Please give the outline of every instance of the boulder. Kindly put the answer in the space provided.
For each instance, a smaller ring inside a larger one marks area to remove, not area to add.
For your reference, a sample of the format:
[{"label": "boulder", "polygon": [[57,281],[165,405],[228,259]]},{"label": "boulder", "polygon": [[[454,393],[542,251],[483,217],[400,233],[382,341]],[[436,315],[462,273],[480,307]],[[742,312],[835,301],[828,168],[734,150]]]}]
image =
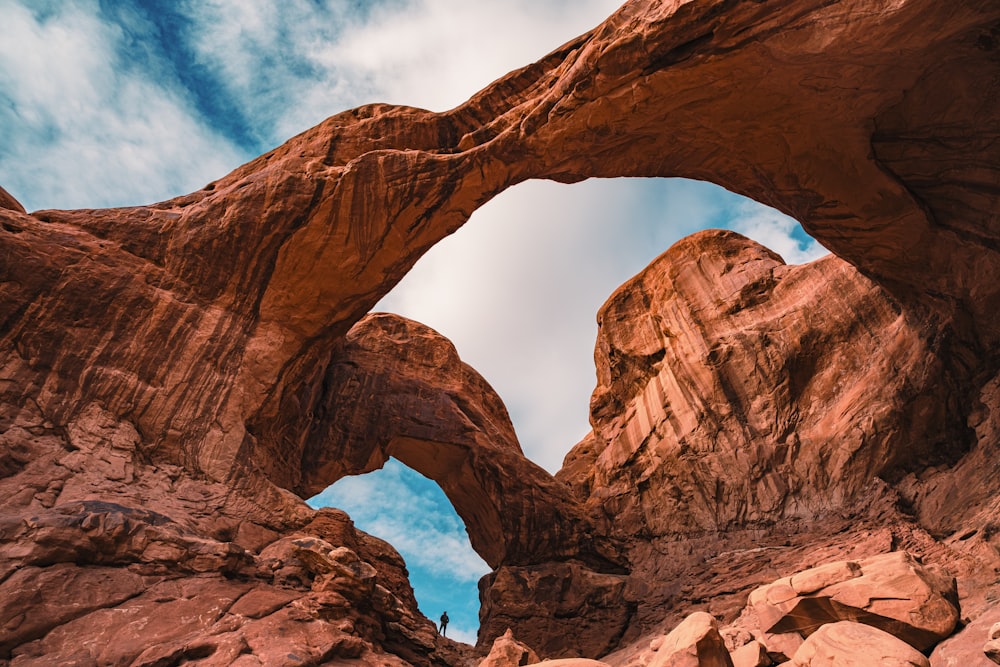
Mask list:
[{"label": "boulder", "polygon": [[1000,664],[1000,623],[996,623],[991,628],[988,635],[988,640],[983,648],[985,655],[994,662]]},{"label": "boulder", "polygon": [[696,612],[690,615],[669,633],[665,637],[649,663],[649,667],[733,667],[733,663],[727,650],[716,621],[711,615],[704,612]]},{"label": "boulder", "polygon": [[890,633],[920,650],[928,650],[952,633],[959,618],[955,581],[925,566],[916,558],[905,552],[893,552],[863,560],[830,563],[780,579],[751,593],[747,604],[756,614],[762,631],[775,635],[794,633],[806,638],[825,624],[846,620],[867,624]]},{"label": "boulder", "polygon": [[985,603],[981,608],[969,610],[971,618],[963,618],[962,626],[956,629],[954,634],[937,645],[929,657],[932,667],[967,667],[984,664],[984,656],[996,662],[990,651],[1000,638],[1000,605],[996,604],[997,591],[990,591],[986,588],[987,599],[981,601]]},{"label": "boulder", "polygon": [[924,655],[905,642],[875,627],[849,621],[842,621],[824,625],[808,637],[795,654],[790,664],[799,667],[914,667],[930,667],[930,662]]},{"label": "boulder", "polygon": [[488,655],[479,663],[479,667],[519,667],[540,662],[539,656],[529,647],[515,639],[512,630],[508,628],[503,634],[495,639]]},{"label": "boulder", "polygon": [[767,667],[772,664],[772,660],[768,655],[766,648],[760,641],[752,640],[731,652],[731,658],[733,663],[733,667]]}]

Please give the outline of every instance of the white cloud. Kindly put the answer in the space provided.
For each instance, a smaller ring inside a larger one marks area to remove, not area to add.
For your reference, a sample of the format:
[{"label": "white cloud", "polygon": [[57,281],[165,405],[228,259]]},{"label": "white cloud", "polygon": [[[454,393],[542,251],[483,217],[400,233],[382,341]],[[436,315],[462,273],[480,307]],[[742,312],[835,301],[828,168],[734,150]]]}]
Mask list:
[{"label": "white cloud", "polygon": [[282,141],[333,114],[365,103],[384,102],[409,105],[441,111],[458,105],[493,80],[544,55],[567,40],[597,25],[621,3],[616,0],[543,1],[519,0],[464,2],[457,0],[404,0],[367,3],[365,12],[347,11],[343,2],[290,0],[278,6],[266,0],[191,0],[181,5],[192,23],[191,44],[203,65],[216,71],[220,82],[247,113],[261,140],[268,144]]},{"label": "white cloud", "polygon": [[474,628],[465,627],[454,623],[449,624],[447,632],[448,638],[474,646],[477,640],[478,627]]},{"label": "white cloud", "polygon": [[148,79],[149,73],[130,68],[117,51],[124,37],[121,27],[101,20],[96,2],[60,3],[41,19],[19,4],[0,2],[0,24],[4,25],[4,37],[0,44],[0,123],[9,129],[0,152],[0,182],[29,208],[84,207],[145,203],[194,190],[236,166],[244,158],[224,138],[201,121],[182,95],[160,81]]},{"label": "white cloud", "polygon": [[817,259],[829,252],[813,239],[809,238],[805,243],[794,236],[800,223],[776,210],[748,201],[740,204],[733,213],[731,228],[751,238],[781,255],[788,264],[801,264]]}]

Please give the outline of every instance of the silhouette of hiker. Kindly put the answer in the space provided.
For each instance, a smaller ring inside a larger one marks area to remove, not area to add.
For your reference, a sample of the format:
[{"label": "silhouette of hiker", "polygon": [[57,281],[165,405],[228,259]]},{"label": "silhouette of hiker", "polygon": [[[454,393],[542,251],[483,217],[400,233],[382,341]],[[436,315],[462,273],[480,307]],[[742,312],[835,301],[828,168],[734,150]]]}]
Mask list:
[{"label": "silhouette of hiker", "polygon": [[450,619],[449,618],[447,612],[448,611],[444,611],[440,618],[440,630],[442,636],[446,636],[446,629]]}]

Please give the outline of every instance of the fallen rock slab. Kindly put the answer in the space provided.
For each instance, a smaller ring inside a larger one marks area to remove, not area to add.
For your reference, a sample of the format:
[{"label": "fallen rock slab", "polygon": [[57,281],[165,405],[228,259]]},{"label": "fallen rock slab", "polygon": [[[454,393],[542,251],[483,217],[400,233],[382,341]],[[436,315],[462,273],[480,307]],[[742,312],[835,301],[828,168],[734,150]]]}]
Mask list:
[{"label": "fallen rock slab", "polygon": [[893,552],[863,560],[830,563],[780,579],[751,593],[748,604],[756,613],[763,631],[777,635],[794,633],[806,638],[826,624],[841,621],[852,621],[876,627],[897,637],[919,650],[927,650],[952,633],[959,618],[955,581],[926,567],[915,557],[905,552]]},{"label": "fallen rock slab", "polygon": [[930,667],[930,662],[924,655],[905,642],[884,631],[871,626],[849,621],[842,621],[824,625],[807,639],[795,654],[791,664],[797,667],[870,667],[877,665],[884,667]]}]

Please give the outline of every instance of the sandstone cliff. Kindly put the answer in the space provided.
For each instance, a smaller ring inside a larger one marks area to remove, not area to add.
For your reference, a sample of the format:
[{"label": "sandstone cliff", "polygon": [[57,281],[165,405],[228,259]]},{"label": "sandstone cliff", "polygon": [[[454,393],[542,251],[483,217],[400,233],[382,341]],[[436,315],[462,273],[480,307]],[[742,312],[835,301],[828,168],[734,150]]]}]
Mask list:
[{"label": "sandstone cliff", "polygon": [[[80,662],[204,663],[359,660],[458,662],[415,610],[399,558],[334,513],[312,513],[298,497],[396,454],[438,480],[469,524],[475,545],[496,570],[484,583],[483,648],[510,623],[518,637],[543,654],[606,654],[700,604],[731,620],[753,587],[812,564],[906,547],[955,570],[965,613],[978,617],[987,606],[997,560],[1000,307],[997,195],[1000,190],[1000,6],[977,2],[818,0],[775,3],[630,1],[599,27],[485,89],[446,114],[377,104],[341,113],[193,194],[144,207],[28,213],[0,190],[0,469],[4,493],[0,578],[6,601],[0,659],[39,665],[78,650]],[[358,322],[431,245],[462,225],[474,209],[504,189],[532,177],[565,181],[628,175],[709,179],[790,213],[838,257],[789,268],[769,251],[729,235],[703,235],[681,243],[615,295],[603,311],[591,436],[573,452],[558,482],[522,458],[500,402],[446,344],[419,326],[383,317]],[[162,628],[151,648],[109,621],[113,618],[168,619],[170,612],[193,621]],[[106,656],[78,639],[100,630],[122,639]],[[428,362],[447,366],[444,378],[427,378]],[[286,645],[261,639],[290,632]],[[391,420],[372,422],[383,404]]]}]

